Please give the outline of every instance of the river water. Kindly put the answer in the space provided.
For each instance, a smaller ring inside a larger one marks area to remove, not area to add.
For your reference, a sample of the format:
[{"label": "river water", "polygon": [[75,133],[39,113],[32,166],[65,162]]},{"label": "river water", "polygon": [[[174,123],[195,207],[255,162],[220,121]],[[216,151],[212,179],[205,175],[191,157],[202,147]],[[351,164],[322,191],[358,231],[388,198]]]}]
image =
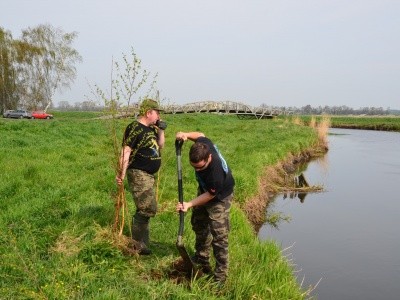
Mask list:
[{"label": "river water", "polygon": [[318,299],[386,299],[400,299],[400,133],[359,130],[331,129],[329,137],[329,150],[325,157],[309,164],[303,174],[310,185],[322,185],[325,192],[308,194],[303,197],[278,195],[268,209],[268,213],[275,212],[291,219],[279,221],[277,228],[265,223],[258,233],[261,240],[273,239],[284,249],[284,253],[295,264],[296,276],[304,288],[317,285],[311,294]]}]

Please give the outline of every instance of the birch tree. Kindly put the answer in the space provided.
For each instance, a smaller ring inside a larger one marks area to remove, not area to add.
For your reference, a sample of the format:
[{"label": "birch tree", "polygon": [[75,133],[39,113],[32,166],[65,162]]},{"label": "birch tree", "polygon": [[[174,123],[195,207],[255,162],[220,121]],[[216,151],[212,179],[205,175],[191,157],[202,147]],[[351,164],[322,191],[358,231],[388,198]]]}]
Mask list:
[{"label": "birch tree", "polygon": [[55,28],[50,25],[39,25],[39,26],[23,30],[22,35],[22,41],[39,49],[38,53],[31,52],[26,54],[29,56],[30,65],[22,70],[22,75],[27,83],[23,100],[28,105],[35,108],[42,107],[46,110],[52,103],[52,98],[55,92],[69,87],[76,77],[76,70],[75,63],[83,61],[77,50],[72,47],[73,42],[77,36],[77,32],[66,33],[59,28]]}]

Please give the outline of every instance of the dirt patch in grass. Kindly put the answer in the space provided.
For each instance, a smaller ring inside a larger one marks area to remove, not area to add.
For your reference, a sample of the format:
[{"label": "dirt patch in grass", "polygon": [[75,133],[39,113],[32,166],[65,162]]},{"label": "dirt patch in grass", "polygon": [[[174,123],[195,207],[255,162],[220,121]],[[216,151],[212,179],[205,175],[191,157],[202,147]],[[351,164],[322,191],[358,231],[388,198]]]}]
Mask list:
[{"label": "dirt patch in grass", "polygon": [[151,275],[152,279],[159,280],[166,276],[173,282],[177,284],[182,284],[189,287],[193,279],[201,277],[205,275],[201,269],[196,269],[195,273],[187,269],[187,265],[184,262],[182,258],[178,258],[178,259],[174,261],[166,267],[160,269],[156,269],[152,270]]},{"label": "dirt patch in grass", "polygon": [[171,268],[168,272],[168,277],[176,283],[179,284],[183,283],[184,284],[189,284],[191,280],[192,276],[191,271],[187,269],[185,264],[182,258],[180,258],[172,262]]}]

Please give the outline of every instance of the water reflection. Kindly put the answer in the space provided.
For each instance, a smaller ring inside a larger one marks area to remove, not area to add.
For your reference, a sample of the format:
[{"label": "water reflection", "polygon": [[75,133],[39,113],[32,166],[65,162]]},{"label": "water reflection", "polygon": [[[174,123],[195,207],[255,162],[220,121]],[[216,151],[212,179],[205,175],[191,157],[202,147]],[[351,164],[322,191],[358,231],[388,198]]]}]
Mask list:
[{"label": "water reflection", "polygon": [[308,191],[310,186],[305,178],[305,176],[302,172],[300,175],[295,175],[294,178],[294,190],[293,190],[288,193],[289,192],[284,192],[283,194],[283,198],[285,199],[289,196],[290,199],[294,199],[295,197],[299,198],[300,202],[303,203],[306,196],[308,192],[305,189],[305,187]]},{"label": "water reflection", "polygon": [[[290,178],[286,184],[286,189],[283,193],[278,195],[283,195],[283,199],[287,198],[292,199],[298,198],[302,204],[310,191],[318,191],[321,189],[320,186],[311,186],[306,179],[304,173],[298,174],[292,174],[286,178]],[[274,209],[274,203],[276,196],[271,200],[266,213],[266,222],[271,226],[278,229],[281,222],[290,222],[291,218],[290,216],[278,210]]]}]

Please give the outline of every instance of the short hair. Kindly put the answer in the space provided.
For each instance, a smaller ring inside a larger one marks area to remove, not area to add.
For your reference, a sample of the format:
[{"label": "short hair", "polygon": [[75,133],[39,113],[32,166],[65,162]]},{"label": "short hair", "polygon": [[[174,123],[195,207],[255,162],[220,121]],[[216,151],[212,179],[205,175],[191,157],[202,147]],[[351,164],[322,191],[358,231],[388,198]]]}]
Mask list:
[{"label": "short hair", "polygon": [[209,159],[208,158],[211,153],[208,145],[200,142],[195,142],[191,147],[189,153],[189,158],[192,163],[197,163],[203,160]]}]

